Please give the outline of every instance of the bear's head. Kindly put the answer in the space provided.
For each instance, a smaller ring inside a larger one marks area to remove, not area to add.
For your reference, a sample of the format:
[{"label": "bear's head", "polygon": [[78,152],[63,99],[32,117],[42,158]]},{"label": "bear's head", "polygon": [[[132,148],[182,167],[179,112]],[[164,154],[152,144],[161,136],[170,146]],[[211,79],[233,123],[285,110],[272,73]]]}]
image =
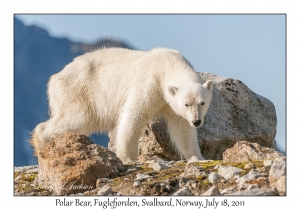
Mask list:
[{"label": "bear's head", "polygon": [[179,115],[187,120],[191,126],[196,127],[201,127],[204,123],[204,118],[206,114],[210,104],[212,97],[212,93],[214,84],[211,80],[207,80],[202,86],[200,83],[191,82],[186,84],[179,87],[171,86],[168,87],[168,92],[172,97],[172,101],[170,105],[175,112]]}]

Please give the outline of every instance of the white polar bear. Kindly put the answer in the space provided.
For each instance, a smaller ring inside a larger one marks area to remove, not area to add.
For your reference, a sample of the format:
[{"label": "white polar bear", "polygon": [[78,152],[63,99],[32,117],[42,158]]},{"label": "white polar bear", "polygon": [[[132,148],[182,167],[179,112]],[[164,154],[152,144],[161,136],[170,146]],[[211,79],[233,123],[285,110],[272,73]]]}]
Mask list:
[{"label": "white polar bear", "polygon": [[76,58],[61,71],[51,77],[48,86],[48,94],[50,114],[50,119],[38,125],[33,132],[31,142],[37,155],[44,145],[56,135],[66,132],[76,132],[87,135],[96,132],[104,132],[116,128],[116,155],[125,163],[136,159],[138,152],[138,141],[141,130],[149,121],[158,116],[164,117],[167,122],[170,136],[178,151],[187,159],[194,155],[203,160],[197,140],[196,127],[202,126],[212,97],[213,81],[208,81],[204,83],[189,63],[179,52],[169,49],[159,48],[148,51],[138,51],[119,48],[109,48],[90,52]]}]

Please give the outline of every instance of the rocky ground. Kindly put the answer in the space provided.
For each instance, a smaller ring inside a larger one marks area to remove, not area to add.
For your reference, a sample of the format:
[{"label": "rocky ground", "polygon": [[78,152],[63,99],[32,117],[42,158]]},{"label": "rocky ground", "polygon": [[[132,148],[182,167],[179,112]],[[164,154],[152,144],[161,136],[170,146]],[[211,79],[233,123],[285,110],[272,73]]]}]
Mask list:
[{"label": "rocky ground", "polygon": [[[104,196],[122,196],[135,195],[152,196],[183,195],[190,196],[209,195],[213,196],[222,195],[286,195],[285,184],[285,158],[281,157],[274,160],[248,161],[240,163],[225,163],[220,160],[214,160],[200,161],[193,157],[188,161],[166,161],[153,157],[143,162],[136,161],[126,165],[126,171],[115,178],[98,178],[93,189],[83,189],[82,192],[68,195],[93,196],[97,195]],[[39,169],[36,164],[35,166],[19,167],[15,167],[14,178],[15,195],[24,196],[35,196],[55,195],[51,188],[46,188],[38,184],[38,173]],[[80,189],[80,185],[72,186]],[[82,189],[85,186],[81,185]]]}]

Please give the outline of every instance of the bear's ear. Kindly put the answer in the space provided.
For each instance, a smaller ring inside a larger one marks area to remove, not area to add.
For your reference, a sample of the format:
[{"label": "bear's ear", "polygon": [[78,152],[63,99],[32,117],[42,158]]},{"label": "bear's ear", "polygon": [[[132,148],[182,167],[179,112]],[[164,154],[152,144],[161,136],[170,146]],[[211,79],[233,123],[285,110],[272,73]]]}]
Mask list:
[{"label": "bear's ear", "polygon": [[212,91],[214,86],[214,84],[212,80],[209,80],[207,81],[202,85],[210,91]]},{"label": "bear's ear", "polygon": [[175,95],[178,90],[178,88],[174,86],[169,86],[168,89],[169,92],[172,96]]}]

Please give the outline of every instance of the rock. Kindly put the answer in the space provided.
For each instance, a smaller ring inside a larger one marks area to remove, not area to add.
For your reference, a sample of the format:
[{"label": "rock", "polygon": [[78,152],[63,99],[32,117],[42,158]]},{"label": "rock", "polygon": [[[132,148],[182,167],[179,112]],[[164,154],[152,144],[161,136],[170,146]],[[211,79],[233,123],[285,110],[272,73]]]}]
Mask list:
[{"label": "rock", "polygon": [[218,169],[218,174],[222,176],[225,180],[228,180],[234,177],[234,176],[239,174],[239,173],[243,170],[236,167],[230,166],[220,166]]},{"label": "rock", "polygon": [[220,193],[217,187],[215,186],[212,187],[204,193],[200,195],[205,196],[203,195],[210,196],[216,196],[220,195]]},{"label": "rock", "polygon": [[[204,158],[218,160],[222,159],[222,155],[225,150],[232,147],[236,142],[244,140],[249,142],[258,143],[263,146],[272,148],[275,144],[276,127],[277,121],[274,104],[267,99],[253,92],[244,84],[240,81],[229,78],[220,77],[216,75],[208,73],[199,73],[201,77],[204,81],[209,80],[213,80],[214,84],[213,97],[205,119],[204,125],[197,129],[199,145]],[[158,155],[164,159],[173,160],[180,160],[180,156],[170,141],[166,123],[163,119],[155,119],[142,130],[139,142],[139,156],[151,156]],[[115,138],[114,131],[109,131],[110,140],[108,148],[113,150]]]},{"label": "rock", "polygon": [[213,183],[219,180],[220,178],[221,180],[221,176],[217,173],[213,172],[209,174],[208,179],[210,183]]},{"label": "rock", "polygon": [[173,196],[193,196],[193,194],[188,187],[184,187],[180,189],[173,194]]},{"label": "rock", "polygon": [[282,195],[286,195],[286,161],[285,157],[283,158],[279,158],[275,159],[271,166],[269,173],[269,177],[270,187],[275,187],[279,194]]},{"label": "rock", "polygon": [[101,196],[106,196],[113,193],[113,192],[110,186],[108,185],[103,186],[100,190],[99,190],[97,194]]},{"label": "rock", "polygon": [[284,195],[285,197],[286,193],[286,176],[280,176],[280,178],[276,181],[275,186],[275,187],[277,190],[279,194],[280,195]]},{"label": "rock", "polygon": [[277,195],[275,191],[270,189],[262,190],[264,189],[251,189],[251,190],[235,192],[235,193],[226,194],[226,195],[231,196],[273,196]]},{"label": "rock", "polygon": [[220,194],[222,195],[227,194],[233,191],[236,187],[234,186],[229,188],[228,188],[221,191]]},{"label": "rock", "polygon": [[187,162],[187,164],[194,163],[195,162],[199,162],[199,160],[196,156],[192,156]]},{"label": "rock", "polygon": [[252,169],[249,173],[239,178],[238,177],[236,181],[237,185],[237,189],[239,190],[247,188],[249,185],[245,183],[248,181],[256,179],[262,176],[261,175],[261,174],[257,172]]},{"label": "rock", "polygon": [[264,147],[256,143],[252,143],[245,141],[240,141],[235,144],[233,148],[230,148],[226,150],[223,154],[223,161],[224,163],[229,162],[244,162],[248,161],[259,160],[274,159],[279,157],[283,157],[285,156],[281,153],[270,148]]},{"label": "rock", "polygon": [[196,164],[192,163],[185,165],[185,167],[184,176],[190,178],[196,178],[201,176],[202,177],[206,177],[207,173],[202,167]]},{"label": "rock", "polygon": [[266,167],[271,166],[273,162],[273,160],[264,160],[263,165]]},{"label": "rock", "polygon": [[131,166],[127,169],[126,174],[130,174],[137,171],[138,170],[136,166]]},{"label": "rock", "polygon": [[286,174],[286,161],[285,157],[283,158],[279,158],[275,159],[270,169],[269,174],[270,185],[271,187],[275,186],[276,181],[282,176],[285,176]]},{"label": "rock", "polygon": [[189,179],[188,179],[184,177],[179,177],[178,180],[179,187],[183,187],[187,185]]},{"label": "rock", "polygon": [[104,147],[95,144],[86,136],[74,133],[65,133],[47,143],[42,151],[38,154],[39,170],[39,174],[38,179],[39,185],[44,186],[52,190],[56,194],[60,195],[67,194],[66,195],[80,193],[95,188],[97,179],[102,178],[108,178],[117,177],[122,172],[126,170],[120,159],[117,158],[115,154]]},{"label": "rock", "polygon": [[150,178],[152,177],[146,174],[144,174],[138,173],[136,176],[135,182],[136,181],[138,181]]},{"label": "rock", "polygon": [[141,182],[140,181],[136,181],[133,183],[133,187],[140,187],[141,186]]},{"label": "rock", "polygon": [[249,190],[258,189],[258,185],[256,184],[250,184],[246,190]]},{"label": "rock", "polygon": [[245,169],[249,169],[254,168],[257,166],[253,163],[247,163],[244,168]]},{"label": "rock", "polygon": [[101,178],[97,180],[96,183],[96,188],[104,186],[104,185],[112,182],[112,180],[110,179],[105,178]]},{"label": "rock", "polygon": [[248,180],[253,180],[258,178],[262,176],[261,174],[257,172],[252,169],[249,173],[243,176],[245,178]]},{"label": "rock", "polygon": [[168,165],[164,164],[160,162],[157,162],[153,164],[153,170],[158,171],[168,168]]}]

